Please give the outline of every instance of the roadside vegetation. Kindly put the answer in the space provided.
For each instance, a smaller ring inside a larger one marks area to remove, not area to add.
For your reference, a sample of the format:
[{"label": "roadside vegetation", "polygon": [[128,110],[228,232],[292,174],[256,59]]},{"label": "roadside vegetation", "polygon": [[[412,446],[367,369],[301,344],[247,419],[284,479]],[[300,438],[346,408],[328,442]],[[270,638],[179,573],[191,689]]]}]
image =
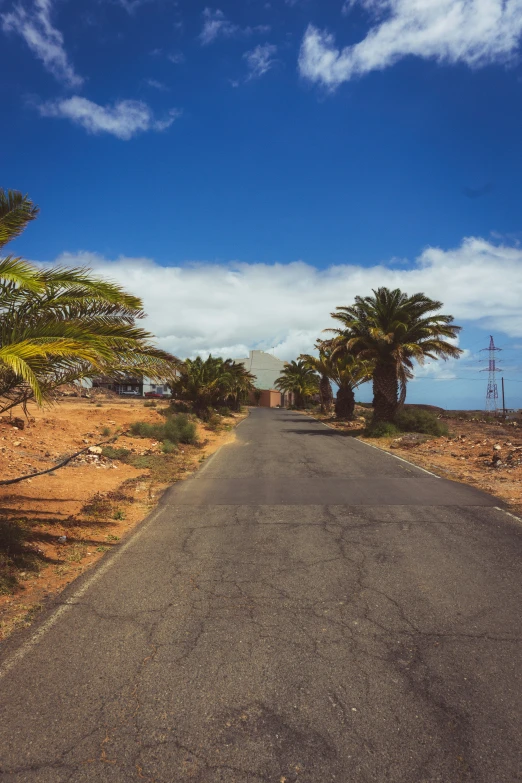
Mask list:
[{"label": "roadside vegetation", "polygon": [[397,414],[393,423],[381,421],[374,422],[370,417],[363,433],[368,437],[374,438],[398,436],[402,433],[416,433],[436,437],[447,436],[449,432],[447,424],[436,415],[428,411],[412,408],[414,409],[403,409]]},{"label": "roadside vegetation", "polygon": [[176,373],[170,383],[173,397],[188,404],[190,410],[203,420],[209,420],[219,409],[239,411],[242,404],[248,401],[250,393],[254,391],[254,378],[242,364],[235,363],[232,359],[224,359],[210,355],[204,361],[200,356],[193,360],[188,359],[176,366]]},{"label": "roadside vegetation", "polygon": [[[371,379],[373,368],[371,362],[360,359],[352,353],[341,349],[334,340],[328,341],[317,341],[316,346],[319,352],[319,358],[306,354],[301,355],[300,359],[311,369],[315,370],[320,376],[319,388],[321,409],[322,413],[330,413],[333,404],[336,418],[341,420],[346,419],[350,420],[354,418],[355,402],[355,390],[363,383]],[[338,389],[334,402],[331,381],[337,385]]]},{"label": "roadside vegetation", "polygon": [[[355,390],[365,382],[372,381],[373,399],[371,415],[366,417],[365,433],[370,436],[396,435],[400,432],[417,432],[435,436],[446,434],[446,427],[431,412],[404,410],[408,382],[413,378],[415,364],[422,365],[427,360],[458,358],[462,352],[455,344],[461,328],[453,323],[453,317],[439,312],[444,305],[420,292],[410,296],[398,289],[391,290],[382,286],[367,297],[356,296],[353,305],[337,307],[331,316],[339,325],[325,330],[333,336],[328,339],[318,339],[315,346],[318,355],[303,354],[283,370],[276,384],[277,388],[294,394],[295,407],[303,409],[314,400],[318,401],[322,415],[332,416],[339,421],[355,421]],[[331,384],[337,387],[335,399]]]},{"label": "roadside vegetation", "polygon": [[275,384],[276,388],[285,393],[292,393],[294,397],[294,404],[296,408],[300,409],[304,408],[314,395],[318,393],[320,380],[318,375],[312,367],[300,358],[299,360],[290,362],[282,371]]},{"label": "roadside vegetation", "polygon": [[333,330],[335,344],[341,352],[353,355],[356,359],[370,363],[372,367],[373,399],[373,423],[381,422],[394,423],[406,399],[407,384],[413,377],[414,362],[422,366],[427,358],[438,359],[458,358],[462,352],[454,343],[462,327],[454,325],[452,316],[439,313],[443,305],[421,293],[410,296],[398,289],[392,290],[383,287],[373,291],[373,296],[362,297],[357,296],[353,305],[339,307],[331,315],[341,325]]}]

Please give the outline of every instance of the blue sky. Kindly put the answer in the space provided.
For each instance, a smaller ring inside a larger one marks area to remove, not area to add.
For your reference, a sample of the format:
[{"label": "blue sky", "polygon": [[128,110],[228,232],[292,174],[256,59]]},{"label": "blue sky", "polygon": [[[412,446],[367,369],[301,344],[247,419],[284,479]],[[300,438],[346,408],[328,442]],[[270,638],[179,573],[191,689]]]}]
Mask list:
[{"label": "blue sky", "polygon": [[522,247],[521,189],[522,73],[522,0],[242,0],[220,0],[210,5],[192,0],[3,0],[0,4],[0,34],[7,76],[0,84],[2,106],[1,185],[26,191],[41,207],[41,217],[13,247],[13,252],[44,262],[86,263],[126,284],[143,297],[160,344],[181,356],[209,350],[239,356],[252,347],[272,348],[285,359],[311,348],[321,329],[329,326],[329,311],[382,283],[440,298],[464,328],[460,344],[467,351],[460,363],[427,366],[410,389],[409,400],[470,407],[482,406],[485,386],[476,351],[488,343],[490,332],[504,349],[509,405],[522,408]]}]

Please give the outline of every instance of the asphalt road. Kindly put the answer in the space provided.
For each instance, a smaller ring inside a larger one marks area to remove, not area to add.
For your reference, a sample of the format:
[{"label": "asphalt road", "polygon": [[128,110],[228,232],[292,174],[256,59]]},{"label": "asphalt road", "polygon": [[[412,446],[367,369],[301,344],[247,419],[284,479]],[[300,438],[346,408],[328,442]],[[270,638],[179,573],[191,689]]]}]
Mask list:
[{"label": "asphalt road", "polygon": [[258,409],[239,427],[237,442],[224,448],[193,478],[169,490],[160,507],[117,552],[66,591],[55,606],[27,635],[5,645],[0,658],[0,783],[131,782],[179,783],[512,783],[521,779],[521,524],[494,506],[499,502],[472,489],[440,479],[292,412]]}]

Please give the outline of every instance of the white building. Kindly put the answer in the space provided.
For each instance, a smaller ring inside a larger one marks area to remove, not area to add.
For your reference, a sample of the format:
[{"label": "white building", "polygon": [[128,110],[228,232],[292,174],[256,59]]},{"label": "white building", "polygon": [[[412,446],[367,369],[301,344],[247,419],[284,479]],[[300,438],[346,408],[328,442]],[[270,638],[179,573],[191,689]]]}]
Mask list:
[{"label": "white building", "polygon": [[264,390],[271,390],[275,389],[275,382],[287,363],[270,354],[260,350],[251,350],[248,358],[235,359],[235,363],[242,363],[249,372],[256,377],[255,384],[256,388]]}]

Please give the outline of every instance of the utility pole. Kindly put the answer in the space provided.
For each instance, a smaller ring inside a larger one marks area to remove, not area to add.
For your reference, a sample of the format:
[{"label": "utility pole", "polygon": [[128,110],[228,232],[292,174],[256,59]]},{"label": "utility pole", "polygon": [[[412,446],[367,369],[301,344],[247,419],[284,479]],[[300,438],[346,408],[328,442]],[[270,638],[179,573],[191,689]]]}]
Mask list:
[{"label": "utility pole", "polygon": [[502,399],[503,417],[505,420],[506,416],[505,395],[504,382],[504,377],[501,378],[502,392]]},{"label": "utility pole", "polygon": [[490,342],[488,347],[481,350],[488,352],[488,370],[482,370],[482,372],[488,372],[488,382],[486,394],[486,412],[491,412],[496,414],[498,410],[498,388],[496,380],[496,373],[502,369],[496,365],[496,352],[502,350],[495,346],[493,336],[490,335]]}]

